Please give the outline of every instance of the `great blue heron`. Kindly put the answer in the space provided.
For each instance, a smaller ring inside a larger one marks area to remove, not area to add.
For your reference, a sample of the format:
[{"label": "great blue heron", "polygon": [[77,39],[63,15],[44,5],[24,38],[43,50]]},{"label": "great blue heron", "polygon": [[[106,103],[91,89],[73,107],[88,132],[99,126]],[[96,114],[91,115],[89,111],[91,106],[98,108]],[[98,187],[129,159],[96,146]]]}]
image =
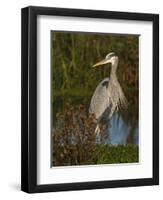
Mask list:
[{"label": "great blue heron", "polygon": [[127,100],[118,81],[116,74],[116,72],[118,64],[118,56],[114,55],[116,54],[112,52],[108,54],[104,57],[106,58],[92,66],[95,67],[93,68],[106,64],[111,63],[111,67],[110,78],[109,77],[105,78],[100,82],[96,88],[94,93],[91,99],[91,101],[89,109],[89,113],[94,114],[97,121],[97,125],[95,131],[96,134],[100,133],[99,123],[103,118],[107,118],[107,120],[111,119],[112,115],[122,107],[127,107]]}]

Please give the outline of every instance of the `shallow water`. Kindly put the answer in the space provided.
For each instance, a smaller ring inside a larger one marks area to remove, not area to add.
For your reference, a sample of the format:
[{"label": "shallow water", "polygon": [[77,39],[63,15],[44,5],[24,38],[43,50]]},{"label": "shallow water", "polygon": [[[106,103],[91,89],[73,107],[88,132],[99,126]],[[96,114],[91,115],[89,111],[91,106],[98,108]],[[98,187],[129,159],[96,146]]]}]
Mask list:
[{"label": "shallow water", "polygon": [[117,114],[114,114],[110,122],[110,127],[109,125],[108,131],[109,137],[108,144],[116,145],[121,144],[121,145],[130,144],[134,144],[138,145],[139,141],[138,127],[137,125],[134,129],[134,127],[132,127],[125,122],[121,116],[116,113]]}]

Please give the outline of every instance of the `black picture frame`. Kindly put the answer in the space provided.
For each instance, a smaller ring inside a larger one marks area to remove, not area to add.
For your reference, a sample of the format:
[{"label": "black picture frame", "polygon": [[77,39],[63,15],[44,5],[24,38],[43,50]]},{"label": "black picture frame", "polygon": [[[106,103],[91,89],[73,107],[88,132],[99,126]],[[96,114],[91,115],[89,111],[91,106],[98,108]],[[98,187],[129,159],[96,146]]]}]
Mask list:
[{"label": "black picture frame", "polygon": [[[21,96],[22,100],[21,107],[21,190],[29,193],[76,190],[91,189],[109,188],[122,187],[155,185],[159,185],[159,14],[152,14],[119,12],[91,10],[71,9],[61,8],[39,7],[30,6],[22,9],[21,14],[21,63],[21,78],[22,76],[21,85]],[[153,24],[153,178],[146,178],[122,180],[104,181],[86,182],[68,183],[56,184],[38,185],[37,182],[37,115],[37,15],[49,15],[79,17],[110,19],[136,20],[141,21],[151,21]]]}]

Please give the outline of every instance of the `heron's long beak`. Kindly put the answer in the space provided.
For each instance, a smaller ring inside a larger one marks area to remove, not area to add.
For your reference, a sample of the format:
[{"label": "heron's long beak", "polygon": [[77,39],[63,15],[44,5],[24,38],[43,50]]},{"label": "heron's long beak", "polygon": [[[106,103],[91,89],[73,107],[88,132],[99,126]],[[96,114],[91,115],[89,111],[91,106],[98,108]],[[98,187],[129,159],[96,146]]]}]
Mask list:
[{"label": "heron's long beak", "polygon": [[92,66],[93,68],[99,66],[109,63],[109,60],[105,59],[97,63]]}]

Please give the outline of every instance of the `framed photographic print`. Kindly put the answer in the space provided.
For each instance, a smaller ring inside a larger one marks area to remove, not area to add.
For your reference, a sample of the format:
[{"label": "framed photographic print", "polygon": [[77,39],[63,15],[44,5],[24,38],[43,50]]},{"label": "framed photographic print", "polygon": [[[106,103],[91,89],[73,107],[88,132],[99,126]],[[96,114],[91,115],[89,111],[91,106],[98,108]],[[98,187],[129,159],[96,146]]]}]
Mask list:
[{"label": "framed photographic print", "polygon": [[22,190],[29,193],[74,190],[153,185],[159,185],[159,16],[155,14],[133,13],[105,11],[72,9],[41,7],[30,6],[22,9],[22,118],[22,166],[21,170],[22,184]]}]

